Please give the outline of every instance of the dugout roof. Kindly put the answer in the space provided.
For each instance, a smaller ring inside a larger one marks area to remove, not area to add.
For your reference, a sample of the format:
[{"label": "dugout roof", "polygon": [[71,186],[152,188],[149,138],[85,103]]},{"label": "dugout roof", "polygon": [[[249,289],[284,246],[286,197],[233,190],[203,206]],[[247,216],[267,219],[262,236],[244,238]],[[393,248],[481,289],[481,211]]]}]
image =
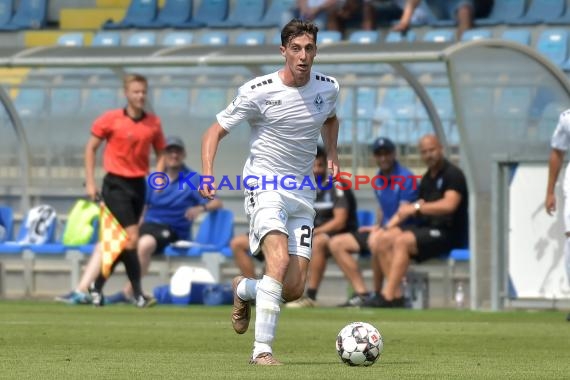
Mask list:
[{"label": "dugout roof", "polygon": [[[570,105],[570,86],[563,72],[544,57],[531,48],[507,41],[489,39],[454,44],[426,43],[367,44],[335,43],[320,46],[316,61],[316,65],[341,65],[348,75],[354,66],[354,79],[347,75],[342,85],[358,85],[358,79],[367,73],[366,65],[382,64],[405,80],[423,104],[435,132],[447,147],[450,136],[442,123],[440,115],[426,89],[422,76],[437,77],[440,85],[449,86],[459,136],[458,140],[462,166],[466,172],[470,189],[471,231],[471,279],[476,281],[471,290],[473,308],[477,307],[489,299],[488,285],[491,271],[489,260],[490,242],[489,223],[477,223],[490,219],[490,191],[492,159],[497,153],[515,158],[527,155],[547,157],[548,143],[559,113]],[[54,68],[103,67],[119,70],[132,66],[164,67],[171,66],[199,67],[241,65],[255,72],[255,68],[264,65],[280,65],[283,61],[276,45],[257,46],[108,47],[68,47],[58,46],[27,49],[0,47],[0,67]],[[20,121],[7,92],[2,89],[0,96],[10,116],[21,146],[24,152],[21,156],[24,174],[29,170],[26,137]]]}]

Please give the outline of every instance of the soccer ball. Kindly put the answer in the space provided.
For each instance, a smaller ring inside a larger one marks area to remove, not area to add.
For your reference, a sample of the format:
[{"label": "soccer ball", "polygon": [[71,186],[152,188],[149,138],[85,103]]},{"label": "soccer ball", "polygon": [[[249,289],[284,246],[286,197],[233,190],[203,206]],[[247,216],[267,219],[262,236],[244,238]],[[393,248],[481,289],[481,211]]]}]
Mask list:
[{"label": "soccer ball", "polygon": [[336,349],[339,356],[344,363],[351,366],[370,366],[376,362],[383,350],[383,339],[380,333],[375,327],[368,323],[364,322],[352,322],[344,327],[337,336],[336,343]]}]

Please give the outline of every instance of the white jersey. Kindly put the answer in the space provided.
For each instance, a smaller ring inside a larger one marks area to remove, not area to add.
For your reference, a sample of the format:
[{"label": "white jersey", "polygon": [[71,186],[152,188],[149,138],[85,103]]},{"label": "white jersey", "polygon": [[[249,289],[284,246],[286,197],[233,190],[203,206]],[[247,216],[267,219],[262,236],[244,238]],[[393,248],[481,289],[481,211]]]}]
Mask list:
[{"label": "white jersey", "polygon": [[[566,110],[560,114],[558,123],[551,139],[551,148],[563,151],[567,151],[570,147],[570,110]],[[565,175],[563,181],[563,188],[566,199],[570,194],[570,165],[568,165],[565,171]],[[566,223],[570,229],[570,221]],[[569,214],[566,218],[570,218]]]},{"label": "white jersey", "polygon": [[[216,115],[218,123],[228,132],[246,121],[251,125],[250,154],[245,163],[243,171],[243,178],[251,176],[271,181],[276,177],[280,191],[283,177],[287,177],[288,181],[294,178],[297,186],[286,190],[308,197],[314,198],[315,191],[306,187],[299,189],[299,184],[306,178],[313,178],[313,167],[319,135],[324,122],[335,115],[339,86],[336,79],[313,71],[307,84],[301,87],[291,87],[284,85],[277,72],[253,79],[239,88],[237,96],[227,108]],[[274,189],[273,184],[268,184],[266,189]],[[261,181],[257,185],[261,187]]]},{"label": "white jersey", "polygon": [[570,147],[570,110],[565,110],[567,111],[562,112],[559,118],[559,120],[551,140],[551,147],[558,150],[567,151]]}]

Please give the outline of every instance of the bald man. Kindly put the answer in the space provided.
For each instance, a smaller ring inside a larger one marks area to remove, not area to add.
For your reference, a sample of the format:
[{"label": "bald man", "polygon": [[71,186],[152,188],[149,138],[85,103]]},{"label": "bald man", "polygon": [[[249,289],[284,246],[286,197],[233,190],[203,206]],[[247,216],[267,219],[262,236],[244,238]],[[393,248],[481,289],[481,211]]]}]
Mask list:
[{"label": "bald man", "polygon": [[[403,203],[385,227],[385,232],[375,240],[375,245],[371,247],[372,259],[378,262],[385,279],[380,296],[372,303],[365,306],[380,307],[404,307],[404,298],[402,294],[401,283],[412,259],[420,262],[449,253],[452,248],[464,248],[467,244],[468,218],[468,192],[465,177],[461,170],[445,158],[442,146],[435,135],[427,135],[420,138],[419,149],[422,160],[428,168],[420,181],[418,201],[414,203]],[[416,218],[416,224],[404,225],[405,221],[412,217]]]}]

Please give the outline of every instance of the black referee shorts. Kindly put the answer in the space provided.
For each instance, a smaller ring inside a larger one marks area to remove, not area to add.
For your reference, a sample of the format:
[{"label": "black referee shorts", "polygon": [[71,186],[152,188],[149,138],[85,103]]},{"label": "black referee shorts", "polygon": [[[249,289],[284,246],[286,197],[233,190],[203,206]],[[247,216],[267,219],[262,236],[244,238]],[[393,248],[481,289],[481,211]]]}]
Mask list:
[{"label": "black referee shorts", "polygon": [[138,224],[140,218],[144,207],[146,190],[146,182],[144,177],[132,178],[127,178],[109,173],[104,176],[102,191],[102,197],[104,202],[114,216],[123,227],[127,227]]}]

